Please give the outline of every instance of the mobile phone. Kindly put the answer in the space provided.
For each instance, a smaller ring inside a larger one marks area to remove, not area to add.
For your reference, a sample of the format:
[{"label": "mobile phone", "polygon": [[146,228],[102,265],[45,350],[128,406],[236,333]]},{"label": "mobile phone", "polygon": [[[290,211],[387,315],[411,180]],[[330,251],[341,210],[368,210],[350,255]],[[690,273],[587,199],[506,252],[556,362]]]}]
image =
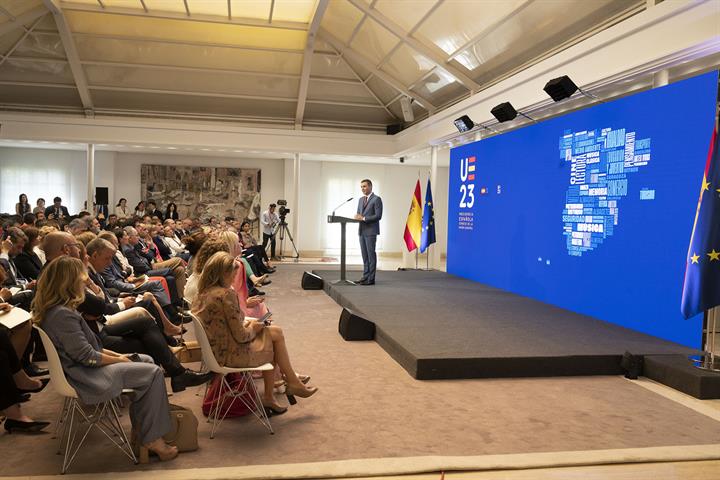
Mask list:
[{"label": "mobile phone", "polygon": [[133,362],[140,362],[141,360],[141,359],[138,353],[132,353],[126,356]]},{"label": "mobile phone", "polygon": [[272,315],[273,314],[269,311],[258,321],[261,322],[266,326],[269,326],[271,323],[269,319]]}]

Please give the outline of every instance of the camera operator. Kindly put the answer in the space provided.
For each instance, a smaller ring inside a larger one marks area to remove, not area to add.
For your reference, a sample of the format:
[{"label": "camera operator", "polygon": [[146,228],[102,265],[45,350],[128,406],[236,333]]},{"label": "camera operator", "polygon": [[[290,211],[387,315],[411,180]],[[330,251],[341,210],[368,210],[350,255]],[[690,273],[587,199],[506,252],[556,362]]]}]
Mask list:
[{"label": "camera operator", "polygon": [[261,217],[261,221],[263,233],[263,239],[262,248],[266,249],[269,240],[271,247],[271,260],[278,260],[276,253],[276,246],[275,231],[280,222],[279,216],[275,213],[276,203],[271,203],[268,210],[262,213]]}]

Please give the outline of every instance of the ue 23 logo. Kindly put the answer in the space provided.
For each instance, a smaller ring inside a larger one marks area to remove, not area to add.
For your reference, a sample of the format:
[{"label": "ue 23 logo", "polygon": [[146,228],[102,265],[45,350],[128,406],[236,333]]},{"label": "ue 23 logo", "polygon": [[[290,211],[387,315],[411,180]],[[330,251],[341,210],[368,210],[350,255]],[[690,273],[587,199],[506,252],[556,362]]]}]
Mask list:
[{"label": "ue 23 logo", "polygon": [[473,208],[475,198],[474,195],[474,183],[468,183],[470,182],[474,182],[475,178],[475,163],[476,159],[473,155],[472,157],[467,157],[460,160],[460,178],[461,182],[460,191],[462,197],[459,204],[459,208]]}]

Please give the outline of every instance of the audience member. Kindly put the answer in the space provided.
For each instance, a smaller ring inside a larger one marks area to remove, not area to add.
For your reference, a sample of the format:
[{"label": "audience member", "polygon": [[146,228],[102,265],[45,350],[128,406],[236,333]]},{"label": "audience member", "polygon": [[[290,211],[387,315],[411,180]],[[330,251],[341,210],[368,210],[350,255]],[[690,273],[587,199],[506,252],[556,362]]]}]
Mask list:
[{"label": "audience member", "polygon": [[23,216],[28,213],[31,213],[31,208],[28,202],[27,195],[23,193],[19,195],[19,202],[15,206],[15,211],[16,215]]},{"label": "audience member", "polygon": [[22,227],[31,226],[35,226],[37,218],[36,217],[33,213],[27,213],[23,215],[23,223]]},{"label": "audience member", "polygon": [[151,216],[152,217],[157,217],[160,221],[164,220],[163,213],[158,209],[157,208],[155,201],[151,200],[149,202],[148,200],[146,214]]},{"label": "audience member", "polygon": [[131,217],[131,213],[127,205],[127,198],[121,198],[117,204],[114,210],[115,215],[119,219],[125,219]]},{"label": "audience member", "polygon": [[146,215],[145,202],[143,201],[139,201],[134,210],[134,216],[142,218]]},{"label": "audience member", "polygon": [[171,429],[169,407],[162,370],[152,363],[152,359],[143,355],[130,356],[117,353],[103,347],[76,309],[84,300],[87,277],[81,261],[68,257],[62,257],[49,264],[41,279],[33,306],[34,321],[41,325],[56,346],[67,378],[83,402],[90,405],[114,399],[120,396],[124,388],[131,388],[136,392],[131,397],[130,415],[135,434],[142,445],[141,459],[146,462],[148,450],[154,452],[162,460],[169,460],[177,456],[179,450],[166,444],[162,437]]},{"label": "audience member", "polygon": [[42,269],[43,263],[34,250],[40,245],[39,232],[37,228],[31,226],[22,229],[27,238],[21,252],[13,258],[14,263],[19,272],[25,279],[32,280],[37,280],[41,269]]},{"label": "audience member", "polygon": [[51,219],[59,220],[70,216],[66,207],[62,205],[62,199],[59,197],[55,197],[53,200],[53,205],[46,208],[44,213],[46,218]]},{"label": "audience member", "polygon": [[[213,255],[205,266],[198,283],[198,296],[193,305],[193,311],[203,324],[214,354],[220,365],[230,367],[250,367],[270,363],[276,364],[287,380],[286,394],[291,404],[295,402],[295,396],[306,398],[317,392],[317,387],[308,387],[301,382],[291,364],[282,329],[256,320],[246,320],[231,285],[237,273],[238,265],[233,256],[225,252],[218,252]],[[264,384],[263,405],[269,414],[282,414],[288,409],[277,404],[273,396],[274,382],[274,371],[265,371],[263,375]]]},{"label": "audience member", "polygon": [[177,210],[177,205],[173,202],[171,202],[167,205],[164,217],[165,220],[171,219],[172,220],[179,220],[179,216]]},{"label": "audience member", "polygon": [[38,198],[36,202],[36,207],[31,212],[37,215],[41,211],[44,215],[45,209],[45,199],[43,198]]},{"label": "audience member", "polygon": [[23,252],[24,247],[28,240],[24,232],[19,227],[10,227],[7,231],[7,237],[0,245],[0,265],[5,269],[7,276],[4,285],[10,287],[20,287],[25,288],[31,282],[20,272],[15,263],[15,258]]},{"label": "audience member", "polygon": [[[47,427],[51,422],[36,421],[24,414],[20,405],[21,402],[27,401],[30,393],[40,392],[48,382],[31,378],[25,373],[21,365],[17,351],[11,340],[11,332],[6,328],[0,325],[0,412],[5,417],[4,428],[8,433],[26,433],[37,432]],[[0,302],[0,316],[12,308],[11,304]]]}]

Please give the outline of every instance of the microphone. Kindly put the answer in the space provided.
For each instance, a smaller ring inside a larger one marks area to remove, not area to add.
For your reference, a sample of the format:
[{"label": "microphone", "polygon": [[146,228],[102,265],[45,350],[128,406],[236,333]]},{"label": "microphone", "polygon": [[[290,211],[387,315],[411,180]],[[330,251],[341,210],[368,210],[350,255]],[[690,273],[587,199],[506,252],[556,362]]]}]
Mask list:
[{"label": "microphone", "polygon": [[333,211],[331,216],[334,217],[335,215],[335,211],[342,206],[351,201],[355,198],[354,197],[350,197],[350,198],[344,201],[336,207],[335,208]]}]

